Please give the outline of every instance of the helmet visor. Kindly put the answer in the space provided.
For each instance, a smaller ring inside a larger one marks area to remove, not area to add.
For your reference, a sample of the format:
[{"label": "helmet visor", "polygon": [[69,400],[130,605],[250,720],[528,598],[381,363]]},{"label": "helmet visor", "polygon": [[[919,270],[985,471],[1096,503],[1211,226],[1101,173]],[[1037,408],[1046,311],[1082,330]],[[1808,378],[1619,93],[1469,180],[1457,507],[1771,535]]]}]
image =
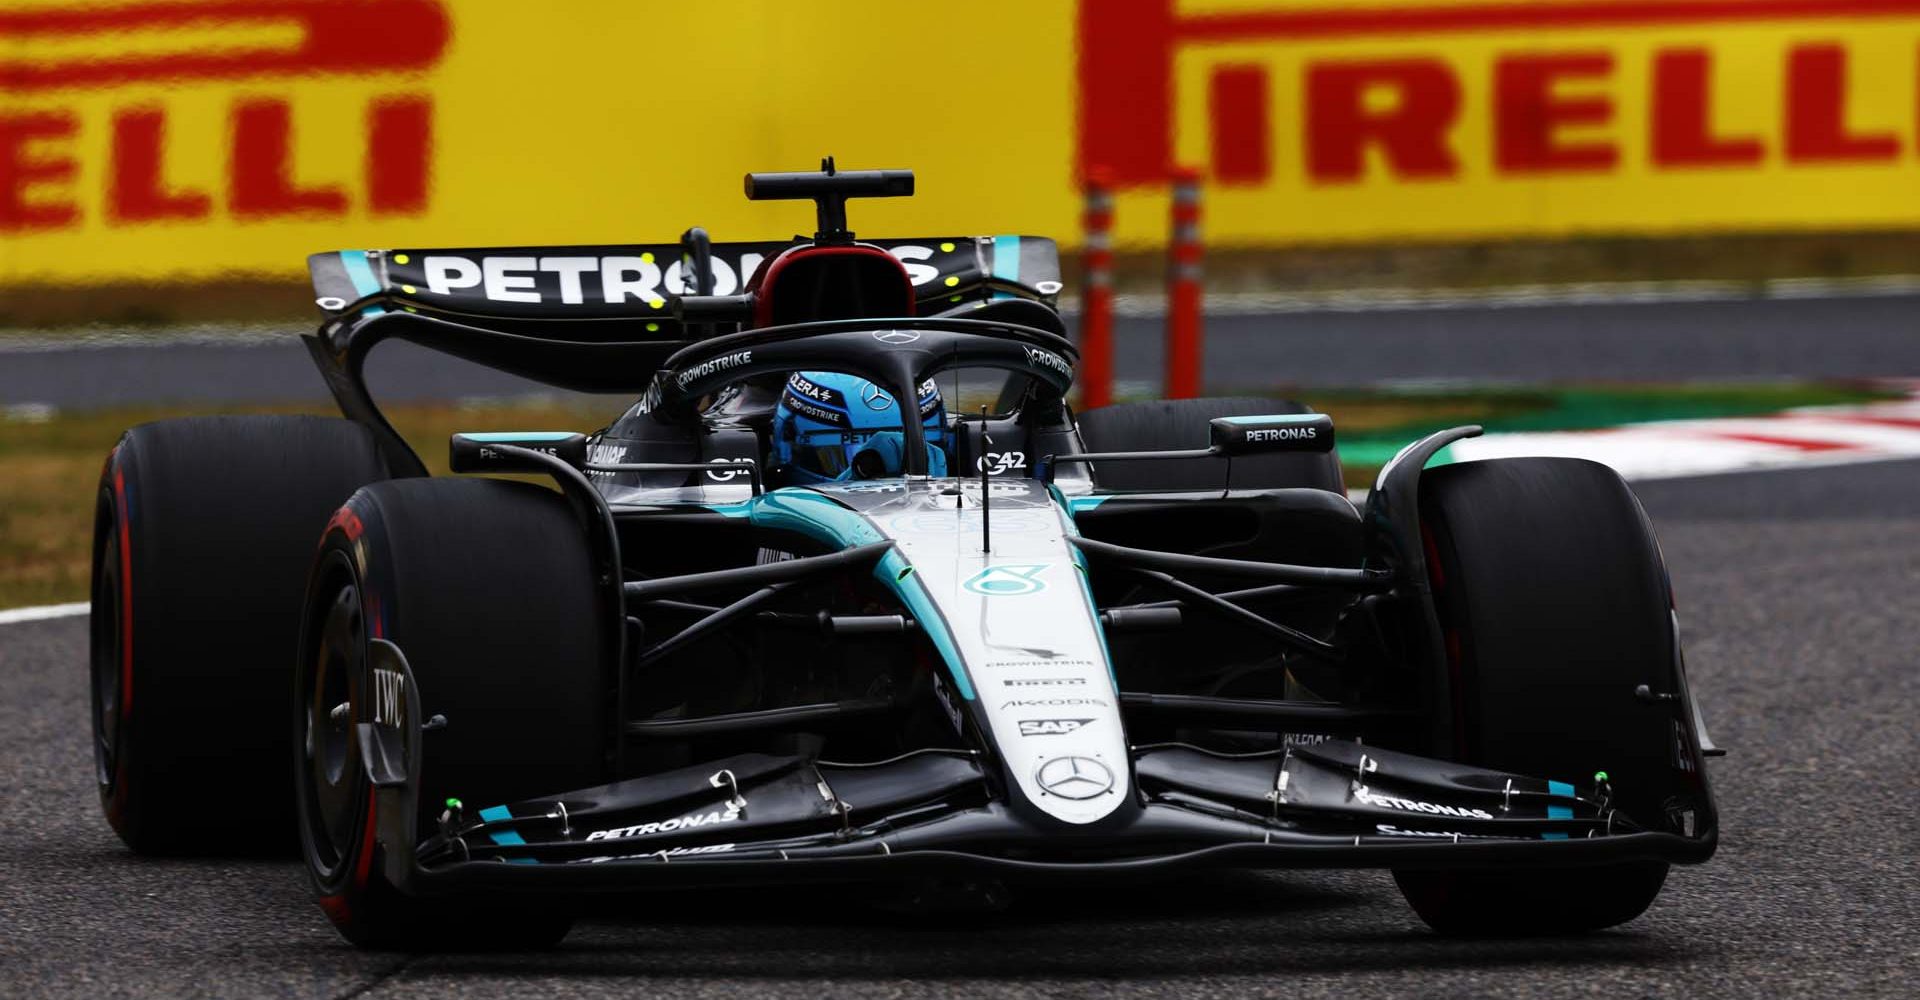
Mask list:
[{"label": "helmet visor", "polygon": [[808,431],[800,434],[793,450],[794,463],[807,471],[829,478],[837,478],[849,468],[851,452],[855,450],[855,439],[862,436],[838,431]]}]

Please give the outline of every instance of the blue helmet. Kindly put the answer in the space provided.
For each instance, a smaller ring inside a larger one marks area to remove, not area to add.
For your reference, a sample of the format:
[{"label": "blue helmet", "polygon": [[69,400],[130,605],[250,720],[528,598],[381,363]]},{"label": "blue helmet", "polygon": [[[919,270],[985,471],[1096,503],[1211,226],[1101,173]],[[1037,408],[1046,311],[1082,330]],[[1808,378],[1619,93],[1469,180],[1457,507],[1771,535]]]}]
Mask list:
[{"label": "blue helmet", "polygon": [[[892,395],[868,380],[836,372],[796,372],[789,377],[775,411],[772,431],[774,464],[785,468],[791,481],[804,484],[901,474],[904,467],[902,416]],[[927,441],[929,474],[946,476],[948,435],[943,402],[933,379],[921,384],[917,407]]]}]

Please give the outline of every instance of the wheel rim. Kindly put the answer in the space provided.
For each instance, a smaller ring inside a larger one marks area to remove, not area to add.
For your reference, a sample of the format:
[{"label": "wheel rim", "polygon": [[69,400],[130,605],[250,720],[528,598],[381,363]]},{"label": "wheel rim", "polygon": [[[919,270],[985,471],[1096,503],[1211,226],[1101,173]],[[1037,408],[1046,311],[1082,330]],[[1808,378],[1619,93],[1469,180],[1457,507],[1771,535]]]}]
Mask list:
[{"label": "wheel rim", "polygon": [[[95,570],[90,619],[90,676],[93,740],[97,780],[103,789],[111,789],[114,781],[119,734],[119,717],[122,694],[121,664],[122,660],[120,550],[118,531],[108,527]],[[111,505],[102,500],[100,516],[104,525],[111,525],[114,514]]]},{"label": "wheel rim", "polygon": [[324,577],[326,584],[316,588],[309,612],[310,632],[301,660],[298,768],[303,799],[304,843],[317,875],[327,882],[339,874],[350,857],[361,825],[364,795],[360,791],[359,769],[354,765],[358,751],[353,724],[360,716],[359,696],[366,653],[364,622],[357,585],[343,567],[333,567]]}]

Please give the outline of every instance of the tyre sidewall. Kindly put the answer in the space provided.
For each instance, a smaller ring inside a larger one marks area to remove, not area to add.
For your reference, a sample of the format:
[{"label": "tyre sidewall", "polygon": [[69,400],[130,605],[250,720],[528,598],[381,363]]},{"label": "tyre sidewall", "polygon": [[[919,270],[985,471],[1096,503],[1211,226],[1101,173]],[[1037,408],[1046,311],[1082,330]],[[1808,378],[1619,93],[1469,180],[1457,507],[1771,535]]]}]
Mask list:
[{"label": "tyre sidewall", "polygon": [[[1669,581],[1650,521],[1631,491],[1610,468],[1571,459],[1507,459],[1440,467],[1422,475],[1421,527],[1446,654],[1435,689],[1447,695],[1433,710],[1452,713],[1453,745],[1432,748],[1436,756],[1593,789],[1598,771],[1607,771],[1619,810],[1645,828],[1667,830],[1672,797],[1683,792],[1677,712],[1636,698],[1636,685],[1675,692],[1679,668]],[[1444,934],[1512,936],[1587,931],[1623,923],[1644,913],[1663,885],[1669,866],[1658,860],[1576,867],[1516,870],[1395,870],[1396,884],[1424,921]]]},{"label": "tyre sidewall", "polygon": [[[1669,581],[1649,522],[1636,498],[1613,471],[1594,463],[1563,459],[1527,459],[1469,463],[1432,470],[1423,481],[1423,518],[1440,565],[1429,569],[1449,656],[1446,684],[1455,721],[1455,745],[1447,755],[1466,763],[1588,786],[1595,772],[1607,771],[1623,811],[1645,825],[1664,820],[1664,802],[1675,790],[1676,713],[1635,698],[1636,685],[1667,693],[1678,689]],[[1590,487],[1543,503],[1539,484],[1565,474]],[[1581,635],[1577,642],[1556,641],[1556,635]],[[1505,552],[1472,551],[1508,545]]]}]

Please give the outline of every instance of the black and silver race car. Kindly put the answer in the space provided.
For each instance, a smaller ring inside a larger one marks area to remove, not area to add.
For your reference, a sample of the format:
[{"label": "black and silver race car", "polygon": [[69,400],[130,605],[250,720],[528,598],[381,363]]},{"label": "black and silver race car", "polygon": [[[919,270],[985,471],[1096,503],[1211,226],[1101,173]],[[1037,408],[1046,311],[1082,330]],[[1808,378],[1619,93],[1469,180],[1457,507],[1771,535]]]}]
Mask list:
[{"label": "black and silver race car", "polygon": [[[108,457],[97,498],[91,666],[98,784],[108,820],[136,852],[285,850],[295,833],[322,907],[344,936],[365,947],[464,947],[557,942],[581,893],[786,881],[995,883],[1204,867],[1388,867],[1419,916],[1442,932],[1507,933],[1594,929],[1633,919],[1654,900],[1672,864],[1706,861],[1718,838],[1704,758],[1716,754],[1688,688],[1667,575],[1646,514],[1617,474],[1584,460],[1514,459],[1425,467],[1439,449],[1479,428],[1450,429],[1407,445],[1356,508],[1344,488],[1330,418],[1284,400],[1227,398],[1128,403],[1077,413],[1067,403],[1077,355],[1055,305],[1061,274],[1051,241],[1011,236],[857,241],[846,225],[846,199],[911,194],[907,171],[834,172],[749,175],[748,197],[816,201],[818,233],[789,243],[712,243],[701,229],[665,245],[335,252],[309,260],[325,323],[305,340],[344,417],[202,417],[135,426]],[[433,478],[371,400],[361,373],[371,349],[393,337],[571,390],[639,396],[604,430],[454,435],[450,477]]]}]

